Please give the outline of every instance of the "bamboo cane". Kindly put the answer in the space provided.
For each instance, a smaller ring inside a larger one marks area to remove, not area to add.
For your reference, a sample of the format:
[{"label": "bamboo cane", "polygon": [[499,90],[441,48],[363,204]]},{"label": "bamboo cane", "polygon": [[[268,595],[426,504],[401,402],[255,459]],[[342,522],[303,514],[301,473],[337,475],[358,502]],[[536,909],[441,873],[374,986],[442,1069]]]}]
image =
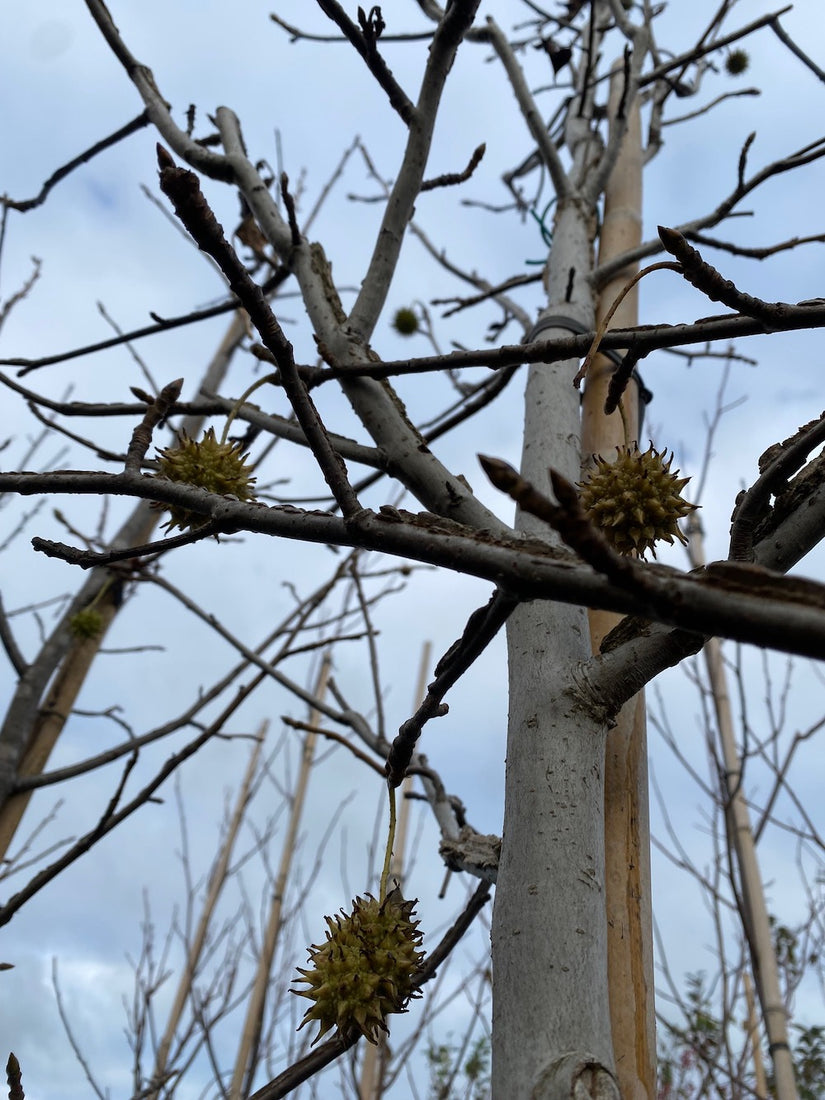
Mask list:
[{"label": "bamboo cane", "polygon": [[[292,801],[290,818],[283,844],[280,866],[275,880],[268,919],[252,991],[250,996],[228,1095],[231,1100],[239,1100],[249,1093],[257,1064],[266,998],[274,955],[281,926],[283,899],[290,871],[312,766],[317,736],[316,732],[308,732],[304,739],[301,764]],[[324,699],[331,661],[329,653],[324,653],[315,688],[315,695],[318,700]],[[317,709],[310,708],[309,726],[317,726],[321,715]]]},{"label": "bamboo cane", "polygon": [[[656,1094],[655,1018],[654,1014],[647,752],[644,698],[641,693],[622,708],[615,728],[608,734],[605,767],[605,884],[608,931],[608,963],[611,1021],[615,1060],[623,1100],[648,1100]],[[602,263],[637,245],[641,239],[642,164],[639,108],[633,105],[619,156],[606,190],[604,216],[599,245],[599,259]],[[582,453],[586,460],[594,452],[609,459],[619,445],[635,441],[638,435],[638,386],[633,380],[623,396],[624,423],[618,412],[606,418],[602,410],[614,363],[599,354],[588,373],[582,411]],[[603,287],[597,309],[597,323],[604,316],[636,268],[626,268]],[[631,326],[638,322],[638,292],[635,286],[621,302],[612,321],[613,328]],[[610,612],[591,611],[589,615],[593,652],[598,652],[600,642],[620,617]],[[612,71],[609,102],[610,119],[615,119],[622,94],[624,75],[620,64]]]},{"label": "bamboo cane", "polygon": [[[718,735],[724,763],[724,784],[721,795],[724,800],[728,841],[733,850],[737,867],[752,968],[772,1056],[777,1100],[798,1100],[787,1023],[788,1012],[782,999],[778,967],[750,815],[742,782],[742,763],[737,749],[726,672],[718,639],[709,639],[704,648],[704,658],[712,692]],[[693,521],[688,555],[694,568],[705,565],[704,546],[700,523]]]},{"label": "bamboo cane", "polygon": [[153,1075],[154,1091],[148,1094],[148,1100],[158,1100],[160,1085],[167,1068],[170,1050],[187,1000],[191,994],[192,984],[219,897],[225,883],[234,844],[245,815],[262,748],[268,728],[268,722],[264,722],[259,730],[240,789],[220,854],[209,881],[207,894],[188,953],[164,1032],[157,1050]]},{"label": "bamboo cane", "polygon": [[[36,722],[30,733],[28,745],[19,764],[18,775],[21,779],[40,776],[44,772],[50,756],[64,728],[91,668],[99,653],[104,638],[120,607],[119,585],[108,585],[95,600],[94,607],[100,616],[100,629],[93,638],[75,638],[63,659],[45,697],[38,710]],[[33,788],[13,795],[0,807],[0,859],[5,858],[33,794]],[[157,522],[157,517],[141,503],[135,510],[137,526],[133,534],[137,543],[146,541]],[[145,513],[143,524],[139,522],[141,513]]]},{"label": "bamboo cane", "polygon": [[[378,1045],[368,1044],[362,1061],[358,1100],[379,1100],[383,1092],[383,1082],[387,1051],[385,1036],[381,1036]],[[406,776],[401,786],[401,793],[396,830],[396,838],[390,866],[390,877],[398,882],[399,889],[403,884],[404,858],[410,811],[410,800],[407,796],[412,787],[413,776]],[[425,694],[427,674],[430,664],[432,644],[428,639],[423,645],[413,709],[417,709]]]},{"label": "bamboo cane", "polygon": [[744,986],[746,998],[747,1012],[746,1028],[747,1038],[753,1052],[754,1072],[754,1084],[755,1100],[767,1100],[768,1096],[767,1087],[767,1082],[760,1043],[760,1036],[759,1019],[756,1012],[752,981],[749,972],[745,971],[744,976]]}]

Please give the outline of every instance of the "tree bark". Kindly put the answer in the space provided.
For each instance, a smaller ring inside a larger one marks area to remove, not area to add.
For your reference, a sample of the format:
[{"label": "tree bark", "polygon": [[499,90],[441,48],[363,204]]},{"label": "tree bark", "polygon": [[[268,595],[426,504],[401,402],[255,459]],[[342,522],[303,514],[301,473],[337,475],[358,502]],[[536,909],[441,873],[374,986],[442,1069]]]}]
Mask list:
[{"label": "tree bark", "polygon": [[[493,921],[493,1096],[570,1096],[583,1066],[613,1085],[610,1018],[605,988],[607,957],[604,885],[604,773],[605,727],[603,717],[580,706],[575,687],[575,670],[591,653],[586,610],[576,606],[535,601],[517,608],[508,625],[510,699],[503,836]],[[572,382],[577,360],[550,365],[536,364],[530,368],[526,389],[522,474],[546,491],[549,465],[574,482],[580,474],[580,397]],[[595,219],[579,201],[560,202],[546,277],[549,304],[542,319],[567,318],[593,329],[594,306],[589,284]],[[555,536],[531,516],[518,514],[517,529],[552,540]]]}]

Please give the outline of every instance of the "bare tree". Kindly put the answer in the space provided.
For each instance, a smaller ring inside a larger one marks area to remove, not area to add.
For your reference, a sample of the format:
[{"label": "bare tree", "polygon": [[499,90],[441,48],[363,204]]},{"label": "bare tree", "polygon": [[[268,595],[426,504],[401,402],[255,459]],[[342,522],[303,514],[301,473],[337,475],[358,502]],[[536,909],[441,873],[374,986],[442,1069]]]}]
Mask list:
[{"label": "bare tree", "polygon": [[[699,105],[684,117],[703,116],[728,97],[717,80],[748,68],[744,43],[773,34],[781,54],[808,68],[814,90],[825,75],[783,28],[780,11],[737,23],[735,2],[721,3],[692,42],[659,43],[662,8],[619,0],[570,3],[555,14],[525,0],[512,33],[479,12],[479,0],[420,1],[404,13],[418,29],[396,28],[378,5],[351,17],[335,0],[318,0],[327,27],[320,37],[273,14],[296,48],[326,51],[348,41],[404,130],[399,162],[386,168],[363,142],[346,150],[365,163],[381,212],[360,286],[352,292],[336,284],[329,258],[301,215],[300,186],[255,157],[232,108],[217,107],[204,130],[193,108],[179,119],[154,75],[100,0],[87,0],[88,13],[143,104],[138,118],[54,172],[34,200],[4,199],[4,217],[37,208],[64,177],[146,125],[156,130],[159,188],[187,235],[220,271],[227,295],[220,304],[40,360],[5,357],[2,382],[48,424],[109,467],[3,471],[0,491],[26,499],[67,495],[137,502],[113,539],[62,520],[70,541],[35,536],[34,551],[90,572],[29,661],[5,617],[0,635],[18,681],[0,736],[0,830],[8,850],[31,792],[117,761],[127,762],[95,825],[44,866],[0,908],[4,924],[76,859],[150,801],[170,774],[228,727],[242,701],[262,683],[278,682],[339,728],[351,752],[383,773],[391,793],[416,774],[441,834],[447,868],[482,880],[465,909],[415,975],[396,1009],[429,980],[497,885],[493,920],[492,1089],[494,1097],[650,1096],[655,1088],[643,724],[619,715],[653,678],[719,637],[814,658],[825,656],[825,587],[785,573],[821,541],[825,504],[820,481],[825,420],[817,413],[789,439],[766,438],[759,470],[736,500],[728,558],[687,573],[643,559],[657,541],[684,540],[677,522],[692,513],[664,441],[642,453],[636,416],[646,393],[636,367],[655,349],[714,349],[720,341],[824,326],[824,300],[774,301],[742,291],[725,274],[731,255],[765,256],[824,238],[812,234],[754,249],[715,235],[760,188],[825,156],[822,137],[753,169],[751,136],[727,158],[732,186],[705,212],[673,210],[653,240],[607,244],[608,210],[628,172],[665,150],[664,129],[691,98]],[[545,243],[538,319],[530,303],[536,280],[521,274],[482,276],[448,255],[417,221],[417,206],[429,191],[467,187],[485,152],[480,146],[452,171],[430,171],[439,110],[456,57],[473,48],[496,62],[515,98],[530,155],[504,175],[512,199],[493,227],[533,217]],[[137,589],[162,591],[231,647],[241,662],[177,717],[56,774],[44,769],[124,597]],[[212,537],[230,541],[240,532],[353,552],[262,641],[240,638],[163,575],[166,556]],[[394,736],[387,727],[365,552],[477,577],[490,597],[455,629],[457,639],[438,659],[423,701]],[[427,723],[447,713],[445,699],[507,624],[509,719],[502,840],[478,832],[418,746]],[[56,400],[30,387],[29,373],[221,313],[234,317],[194,401],[182,401],[183,378],[131,387],[136,402]],[[423,302],[395,312],[395,329],[428,334],[434,354],[389,360],[375,346],[406,238],[412,236],[468,290],[449,301],[446,314],[492,309],[491,347],[441,351],[438,323]],[[527,366],[521,468],[489,455],[481,466],[502,497],[478,490],[437,455],[434,443],[493,403],[522,366]],[[354,625],[368,646],[372,711],[368,721],[336,685],[328,703],[279,670],[300,648],[346,644]],[[651,268],[671,272],[729,311],[690,323],[638,325],[612,308],[644,275],[634,265],[660,255]],[[260,1100],[284,1094],[387,1022],[338,1015],[336,1034],[253,1093]],[[762,967],[753,973],[771,1044],[776,1096],[797,1096],[785,1030],[787,1008]],[[143,747],[191,725],[198,731],[132,793],[130,778]],[[298,497],[283,499],[269,457],[274,446],[313,457]],[[392,385],[410,379],[428,386],[434,374],[452,387],[443,407],[408,412]],[[300,364],[281,323],[295,287],[318,361]],[[230,358],[242,346],[267,372],[232,398],[221,395]],[[633,787],[618,800],[630,840],[605,852],[606,813],[625,778]],[[393,73],[386,53],[396,39],[421,62],[419,91]],[[224,201],[217,183],[240,199],[242,219],[232,235],[212,210]],[[66,419],[85,415],[116,426],[107,441],[68,429]],[[149,454],[163,424],[182,424],[176,442]],[[597,430],[582,445],[580,387]],[[634,891],[618,936],[614,898]],[[329,596],[347,591],[346,611],[330,618]],[[330,397],[342,394],[352,415],[347,429]],[[587,608],[615,613],[615,623],[590,623]],[[518,505],[513,525],[498,515],[507,496]],[[221,1093],[226,1092],[217,1052],[209,1051]],[[530,88],[539,61],[549,88]],[[711,247],[722,253],[719,271],[704,256]],[[607,766],[627,750],[633,768]],[[161,514],[174,534],[152,535]],[[760,939],[754,957],[764,961],[770,946]],[[240,674],[255,677],[232,696]],[[7,305],[26,300],[28,283]],[[378,902],[388,904],[385,873]]]}]

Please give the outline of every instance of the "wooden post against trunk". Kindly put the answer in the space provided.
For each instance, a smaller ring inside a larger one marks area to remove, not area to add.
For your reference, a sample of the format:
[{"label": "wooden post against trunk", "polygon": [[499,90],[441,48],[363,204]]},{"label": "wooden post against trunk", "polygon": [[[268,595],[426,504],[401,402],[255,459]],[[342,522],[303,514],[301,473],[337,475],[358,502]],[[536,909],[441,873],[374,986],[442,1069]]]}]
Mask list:
[{"label": "wooden post against trunk", "polygon": [[[377,1044],[367,1044],[361,1066],[358,1100],[379,1100],[383,1094],[383,1084],[387,1055],[386,1037],[382,1035]],[[409,817],[410,799],[406,796],[412,787],[413,776],[406,776],[401,786],[394,850],[392,854],[390,868],[390,880],[396,880],[403,893],[404,858]],[[413,705],[413,711],[419,706],[425,695],[427,675],[431,657],[432,643],[425,640],[422,650],[418,680]]]},{"label": "wooden post against trunk", "polygon": [[[650,1100],[656,1092],[655,1017],[654,1010],[647,751],[644,699],[641,693],[621,710],[616,727],[608,734],[605,767],[605,882],[608,935],[608,960],[611,1024],[616,1067],[624,1100]],[[599,261],[603,263],[641,242],[642,159],[639,111],[637,103],[633,106],[622,148],[605,193],[604,219],[600,236]],[[610,459],[618,446],[638,439],[638,385],[632,380],[622,399],[628,438],[620,413],[604,416],[604,402],[614,362],[599,354],[588,373],[582,412],[582,451],[585,467],[593,452]],[[625,269],[601,289],[596,320],[601,320],[636,268]],[[620,617],[610,612],[589,612],[592,647],[597,652],[601,642]],[[634,287],[619,305],[611,327],[624,327],[638,323],[638,288]],[[620,64],[613,69],[608,112],[615,119],[622,95],[624,75]]]},{"label": "wooden post against trunk", "polygon": [[[289,822],[283,843],[281,859],[273,890],[270,910],[254,983],[247,1005],[247,1010],[228,1095],[233,1100],[249,1095],[258,1059],[264,1012],[273,959],[282,923],[282,907],[302,816],[310,774],[312,769],[317,733],[310,731],[305,735],[301,764],[293,796]],[[324,700],[331,662],[328,651],[323,657],[315,687],[315,697],[320,701]],[[310,708],[309,725],[317,728],[321,713],[315,708]]]}]

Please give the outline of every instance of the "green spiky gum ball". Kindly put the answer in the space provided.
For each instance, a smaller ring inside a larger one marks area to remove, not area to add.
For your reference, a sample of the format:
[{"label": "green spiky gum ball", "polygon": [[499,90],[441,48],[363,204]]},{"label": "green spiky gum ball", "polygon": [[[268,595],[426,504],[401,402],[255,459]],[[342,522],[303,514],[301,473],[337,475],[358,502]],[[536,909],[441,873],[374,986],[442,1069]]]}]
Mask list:
[{"label": "green spiky gum ball", "polygon": [[100,612],[92,607],[87,607],[77,612],[68,622],[72,633],[77,639],[90,639],[95,638],[101,633],[103,626],[103,618]]},{"label": "green spiky gum ball", "polygon": [[688,541],[678,527],[678,522],[698,507],[684,500],[680,493],[690,478],[678,478],[679,471],[671,471],[672,453],[668,458],[665,451],[657,452],[652,446],[643,454],[635,444],[631,447],[618,447],[616,459],[611,463],[601,456],[594,456],[594,467],[579,487],[581,505],[615,550],[623,554],[637,553],[642,558],[649,550],[655,559],[655,543],[665,541],[671,544],[677,539],[684,544]]},{"label": "green spiky gum ball", "polygon": [[392,324],[394,329],[400,334],[406,336],[410,336],[416,333],[419,328],[419,321],[417,316],[413,309],[404,307],[397,310],[394,316]]},{"label": "green spiky gum ball", "polygon": [[370,895],[354,899],[351,914],[325,918],[328,928],[324,944],[310,946],[308,953],[312,969],[297,968],[308,988],[292,991],[313,1001],[299,1026],[318,1021],[319,1031],[312,1045],[335,1026],[343,1036],[358,1031],[371,1043],[378,1043],[379,1033],[389,1031],[385,1020],[389,1014],[404,1012],[410,998],[420,995],[413,984],[425,953],[420,948],[422,937],[417,921],[412,919],[416,901],[404,901],[399,889],[395,887],[381,903]]},{"label": "green spiky gum ball", "polygon": [[[239,444],[217,441],[213,428],[209,428],[198,443],[182,432],[176,446],[158,451],[158,475],[173,481],[198,486],[221,495],[231,494],[243,501],[254,500],[252,468],[244,463],[248,455],[242,453]],[[161,505],[169,510],[171,517],[164,526],[169,530],[178,527],[184,530],[197,528],[208,521],[208,516],[174,505]]]},{"label": "green spiky gum ball", "polygon": [[749,67],[750,60],[749,55],[744,49],[733,49],[727,56],[725,62],[725,68],[728,74],[732,76],[739,76],[745,73]]}]

